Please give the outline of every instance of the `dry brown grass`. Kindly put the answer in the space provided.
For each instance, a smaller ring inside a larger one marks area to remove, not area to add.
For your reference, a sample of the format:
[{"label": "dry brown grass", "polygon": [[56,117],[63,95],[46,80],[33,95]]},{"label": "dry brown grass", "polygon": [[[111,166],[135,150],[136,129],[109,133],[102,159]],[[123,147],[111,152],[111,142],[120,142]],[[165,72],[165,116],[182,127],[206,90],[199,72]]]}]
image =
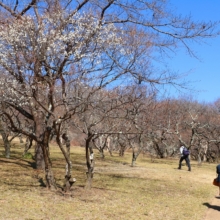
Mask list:
[{"label": "dry brown grass", "polygon": [[[178,161],[173,159],[167,160],[155,160],[151,162],[150,158],[139,156],[136,167],[130,167],[131,156],[130,152],[122,158],[115,154],[112,158],[106,154],[105,160],[98,159],[100,155],[96,154],[96,165],[92,191],[84,189],[86,178],[85,174],[86,170],[83,148],[73,147],[71,157],[73,164],[73,175],[77,180],[74,186],[73,197],[65,197],[62,193],[48,192],[43,185],[44,172],[36,172],[31,166],[34,160],[21,158],[23,149],[16,143],[12,149],[12,155],[11,159],[5,159],[3,155],[3,146],[0,147],[0,160],[1,164],[0,169],[0,188],[1,192],[0,203],[0,219],[9,220],[80,220],[106,220],[138,220],[146,219],[153,220],[159,219],[172,220],[183,219],[201,220],[205,214],[207,207],[202,203],[209,203],[217,192],[217,188],[212,185],[212,181],[215,176],[215,168],[216,164],[204,164],[198,167],[196,162],[192,162],[192,172],[188,172],[186,166],[183,166],[183,170],[177,170]],[[64,168],[65,164],[58,148],[54,146],[51,151],[53,165],[57,183],[61,186],[63,184]]]}]

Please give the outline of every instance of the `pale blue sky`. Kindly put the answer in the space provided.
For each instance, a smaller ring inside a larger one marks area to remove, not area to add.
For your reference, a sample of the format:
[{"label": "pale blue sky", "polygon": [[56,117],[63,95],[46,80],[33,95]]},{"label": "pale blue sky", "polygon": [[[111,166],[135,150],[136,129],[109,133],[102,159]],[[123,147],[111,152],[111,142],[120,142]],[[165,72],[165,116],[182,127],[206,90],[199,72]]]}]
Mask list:
[{"label": "pale blue sky", "polygon": [[[191,87],[199,92],[190,92],[189,94],[193,96],[194,99],[200,102],[213,102],[220,97],[220,53],[220,36],[216,38],[207,39],[205,44],[191,44],[191,47],[199,57],[201,59],[198,60],[189,56],[186,51],[181,50],[176,53],[173,59],[169,61],[169,65],[171,69],[177,71],[181,73],[191,70],[191,73],[187,76],[186,80],[192,80]],[[176,9],[176,12],[183,15],[187,15],[190,13],[193,19],[197,21],[201,20],[206,21],[215,21],[220,20],[220,0],[171,0],[171,2]],[[172,90],[171,91],[172,94],[178,94]]]}]

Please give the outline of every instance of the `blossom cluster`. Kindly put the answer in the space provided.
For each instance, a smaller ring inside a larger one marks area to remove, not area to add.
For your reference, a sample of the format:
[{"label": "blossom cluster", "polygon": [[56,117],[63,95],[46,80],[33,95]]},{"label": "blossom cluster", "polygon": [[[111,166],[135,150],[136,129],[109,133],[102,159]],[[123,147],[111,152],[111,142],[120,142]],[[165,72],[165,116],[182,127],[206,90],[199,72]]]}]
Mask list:
[{"label": "blossom cluster", "polygon": [[2,93],[4,99],[9,99],[19,105],[26,105],[31,95],[32,87],[36,82],[33,81],[36,75],[46,76],[46,69],[50,68],[50,73],[56,75],[61,64],[65,60],[67,60],[64,74],[68,74],[68,66],[73,63],[79,66],[93,65],[99,65],[106,51],[113,50],[119,53],[123,51],[122,46],[122,40],[116,27],[112,24],[105,24],[91,14],[76,13],[71,16],[63,12],[51,14],[45,13],[39,17],[32,15],[23,16],[22,19],[15,19],[10,21],[6,24],[0,26],[0,73],[10,77],[0,81],[0,87],[4,88]]},{"label": "blossom cluster", "polygon": [[116,29],[113,24],[103,25],[93,16],[86,14],[81,14],[77,13],[70,17],[64,13],[56,13],[52,15],[48,14],[43,15],[37,22],[36,17],[30,15],[20,20],[14,20],[7,25],[0,27],[0,65],[13,67],[12,66],[17,59],[19,59],[19,65],[23,67],[22,71],[26,71],[30,64],[36,61],[36,59],[49,62],[50,64],[57,63],[57,60],[67,58],[71,61],[78,61],[84,59],[98,60],[98,59],[106,48],[116,48],[120,47],[121,39],[116,33]]}]

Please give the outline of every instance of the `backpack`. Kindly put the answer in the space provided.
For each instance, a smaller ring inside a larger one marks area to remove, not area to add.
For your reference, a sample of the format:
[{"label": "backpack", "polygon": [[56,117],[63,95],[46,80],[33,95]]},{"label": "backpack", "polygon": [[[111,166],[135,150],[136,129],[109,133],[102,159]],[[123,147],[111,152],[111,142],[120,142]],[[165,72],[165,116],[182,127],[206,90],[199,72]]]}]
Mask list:
[{"label": "backpack", "polygon": [[186,148],[184,147],[183,151],[182,152],[183,156],[186,156],[190,154],[190,151]]}]

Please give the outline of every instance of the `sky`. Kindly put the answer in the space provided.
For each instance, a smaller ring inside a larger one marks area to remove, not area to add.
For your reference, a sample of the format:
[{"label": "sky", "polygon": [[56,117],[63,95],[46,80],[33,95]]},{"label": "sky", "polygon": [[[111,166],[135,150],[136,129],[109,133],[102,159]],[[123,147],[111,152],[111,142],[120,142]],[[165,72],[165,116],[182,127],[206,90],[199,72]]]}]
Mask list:
[{"label": "sky", "polygon": [[[182,50],[178,51],[172,59],[168,61],[169,65],[171,69],[180,73],[191,72],[184,80],[192,82],[188,85],[196,91],[186,91],[193,99],[198,101],[202,103],[212,103],[216,101],[220,96],[220,35],[219,37],[206,39],[203,44],[198,44],[194,43],[190,46],[199,58],[199,59],[194,58],[187,54],[186,50]],[[220,16],[219,12],[220,8],[220,0],[171,0],[172,5],[176,8],[176,13],[184,15],[189,15],[190,13],[194,21],[216,21],[220,20]],[[179,95],[176,91],[171,89],[170,92],[171,96],[175,96]],[[219,28],[220,31],[220,25]]]}]

